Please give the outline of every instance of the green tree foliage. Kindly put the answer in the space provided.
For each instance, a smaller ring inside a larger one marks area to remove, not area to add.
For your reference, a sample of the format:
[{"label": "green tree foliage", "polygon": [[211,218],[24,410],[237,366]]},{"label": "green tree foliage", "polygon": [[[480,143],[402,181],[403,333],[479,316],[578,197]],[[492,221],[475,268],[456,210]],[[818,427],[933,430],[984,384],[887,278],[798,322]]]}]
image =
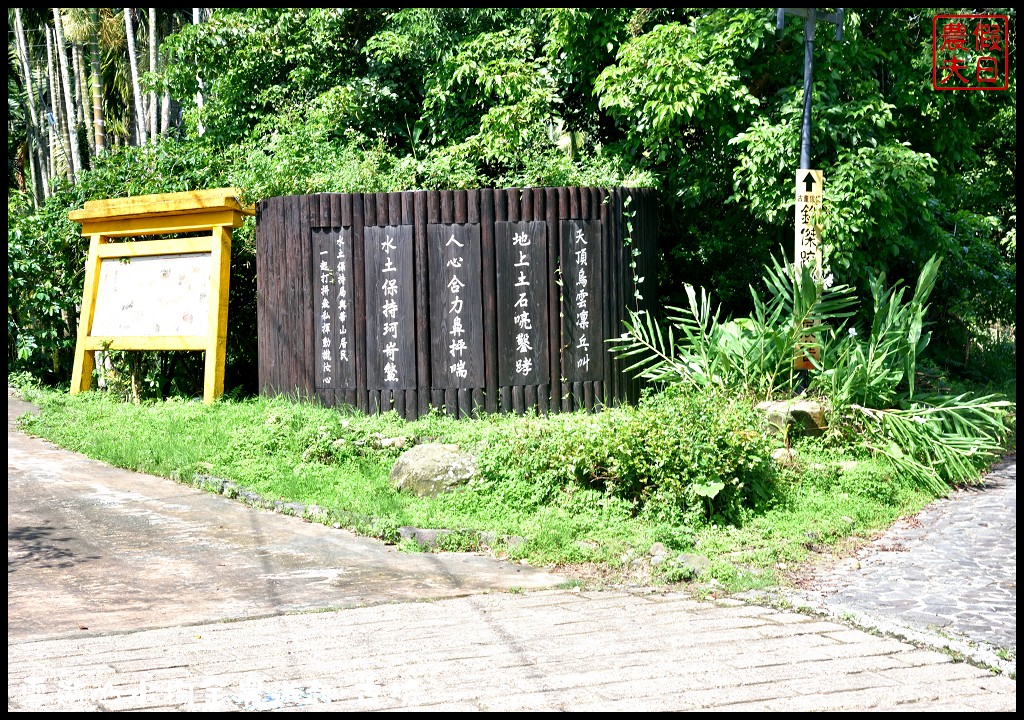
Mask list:
[{"label": "green tree foliage", "polygon": [[[750,314],[749,285],[781,247],[791,258],[795,175],[803,95],[803,26],[792,17],[780,33],[775,26],[775,8],[724,8],[253,8],[215,10],[202,24],[177,24],[160,49],[167,63],[145,82],[169,89],[185,120],[178,139],[163,139],[155,174],[138,171],[123,159],[97,163],[78,180],[87,189],[55,194],[41,212],[11,211],[8,230],[30,257],[54,232],[41,218],[62,218],[86,199],[231,184],[245,189],[250,201],[283,194],[534,185],[652,185],[660,190],[661,289],[664,305],[686,305],[685,284],[709,288],[729,316]],[[932,9],[859,8],[848,12],[841,43],[822,25],[815,47],[812,163],[825,171],[824,241],[836,283],[852,286],[870,308],[871,276],[910,282],[934,254],[944,260],[930,300],[938,356],[963,364],[973,335],[993,322],[1015,327],[1015,11],[1010,10],[1010,90],[1005,92],[936,92],[931,85]],[[124,47],[102,33],[109,132],[126,137],[125,84]],[[9,85],[9,138],[25,137],[17,128],[24,84]],[[41,368],[53,365],[26,345],[8,359]],[[54,279],[69,299],[80,292],[80,272]],[[12,286],[36,287],[23,270],[8,260]],[[18,178],[17,141],[9,142],[9,178]],[[26,14],[34,38],[47,14]]]}]

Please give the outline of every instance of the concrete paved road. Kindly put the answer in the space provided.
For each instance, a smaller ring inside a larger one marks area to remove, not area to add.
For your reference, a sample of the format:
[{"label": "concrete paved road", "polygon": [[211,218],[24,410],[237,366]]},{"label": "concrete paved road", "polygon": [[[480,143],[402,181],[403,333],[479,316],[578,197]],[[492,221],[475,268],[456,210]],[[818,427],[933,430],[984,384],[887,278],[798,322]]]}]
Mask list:
[{"label": "concrete paved road", "polygon": [[31,406],[9,396],[8,401],[8,640],[62,637],[256,617],[287,612],[435,599],[482,592],[556,587],[564,579],[545,571],[471,554],[407,554],[383,543],[289,516],[254,509],[227,498],[187,487],[166,479],[125,471],[65,451],[11,429],[15,418]]},{"label": "concrete paved road", "polygon": [[1015,681],[897,639],[881,637],[827,619],[728,600],[717,603],[697,602],[681,593],[555,590],[559,576],[474,555],[404,555],[377,543],[285,516],[262,512],[158,478],[119,471],[17,433],[10,423],[25,407],[9,397],[9,592],[8,710],[290,710],[692,710],[1015,710]]}]

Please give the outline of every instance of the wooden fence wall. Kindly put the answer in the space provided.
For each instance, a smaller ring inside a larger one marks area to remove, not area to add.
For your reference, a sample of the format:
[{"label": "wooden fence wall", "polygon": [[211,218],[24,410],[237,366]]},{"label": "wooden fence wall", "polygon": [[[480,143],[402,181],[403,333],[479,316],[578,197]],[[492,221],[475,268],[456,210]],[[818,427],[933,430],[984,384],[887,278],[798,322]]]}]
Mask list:
[{"label": "wooden fence wall", "polygon": [[[657,248],[653,190],[572,187],[351,194],[330,193],[268,198],[257,205],[257,258],[259,371],[261,394],[317,399],[327,406],[348,406],[370,413],[394,410],[409,420],[422,416],[432,406],[459,417],[481,412],[562,412],[635,400],[639,387],[608,352],[607,338],[619,335],[628,308],[643,309],[657,296]],[[638,301],[635,279],[644,277]]]}]

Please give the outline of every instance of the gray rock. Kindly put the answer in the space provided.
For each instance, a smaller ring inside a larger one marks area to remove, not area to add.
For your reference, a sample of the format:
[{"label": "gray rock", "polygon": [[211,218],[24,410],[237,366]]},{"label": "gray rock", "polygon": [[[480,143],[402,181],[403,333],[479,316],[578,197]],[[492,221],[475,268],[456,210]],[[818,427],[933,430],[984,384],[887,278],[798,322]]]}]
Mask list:
[{"label": "gray rock", "polygon": [[477,473],[477,465],[474,457],[453,444],[426,443],[414,446],[402,454],[395,463],[390,476],[390,480],[396,489],[411,492],[421,497],[432,497],[452,489],[469,481]]},{"label": "gray rock", "polygon": [[652,556],[664,555],[668,552],[667,548],[663,543],[659,542],[654,542],[649,550],[649,554]]},{"label": "gray rock", "polygon": [[452,530],[442,529],[430,529],[418,528],[410,526],[398,527],[398,534],[400,539],[413,541],[424,548],[432,549],[437,547],[439,539],[444,536],[452,534]]},{"label": "gray rock", "polygon": [[784,401],[767,401],[757,404],[756,409],[764,413],[771,429],[775,433],[800,433],[810,435],[821,435],[827,427],[824,409],[818,402],[798,398]]},{"label": "gray rock", "polygon": [[782,466],[790,467],[797,465],[797,452],[788,448],[779,448],[771,452],[771,456],[775,462]]}]

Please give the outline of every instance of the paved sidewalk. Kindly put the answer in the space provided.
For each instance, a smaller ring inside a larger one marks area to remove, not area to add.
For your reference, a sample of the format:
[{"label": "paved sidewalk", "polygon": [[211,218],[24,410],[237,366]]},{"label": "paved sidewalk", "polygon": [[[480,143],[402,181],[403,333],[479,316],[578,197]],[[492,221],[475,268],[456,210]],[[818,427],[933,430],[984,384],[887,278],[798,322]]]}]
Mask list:
[{"label": "paved sidewalk", "polygon": [[878,539],[858,551],[856,557],[820,569],[805,580],[805,590],[788,594],[792,602],[824,614],[935,647],[943,647],[973,660],[1016,674],[1016,462],[1014,457],[999,462],[987,476],[983,486],[955,490],[950,496],[933,502],[917,515],[900,520]]},{"label": "paved sidewalk", "polygon": [[[158,478],[116,470],[16,432],[11,419],[24,409],[9,398],[9,539],[8,710],[547,710],[832,710],[1015,711],[1016,680],[951,658],[949,633],[976,648],[982,640],[1015,649],[1015,464],[986,489],[961,493],[930,507],[902,530],[907,552],[893,553],[890,539],[865,550],[857,563],[823,572],[809,597],[799,602],[829,615],[779,610],[733,599],[701,603],[680,592],[563,590],[558,576],[470,555],[405,555],[343,532],[253,509]],[[899,637],[867,631],[842,620],[855,611],[872,618],[865,629],[890,612]],[[919,624],[921,637],[909,637],[908,618]]]}]

